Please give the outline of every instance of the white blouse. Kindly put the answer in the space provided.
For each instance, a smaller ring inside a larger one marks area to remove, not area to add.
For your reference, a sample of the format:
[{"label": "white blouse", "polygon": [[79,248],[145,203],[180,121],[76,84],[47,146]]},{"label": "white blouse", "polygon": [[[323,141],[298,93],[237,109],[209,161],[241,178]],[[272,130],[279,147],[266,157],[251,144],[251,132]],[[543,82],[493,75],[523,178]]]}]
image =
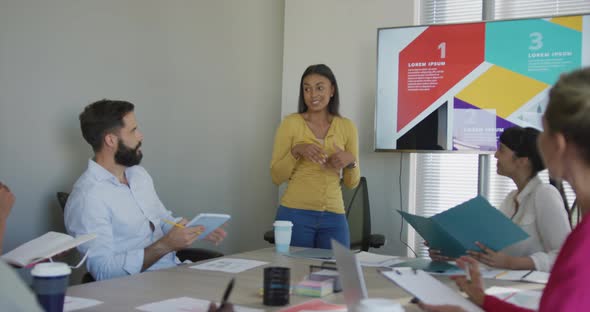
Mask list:
[{"label": "white blouse", "polygon": [[[516,224],[520,226],[530,237],[501,250],[508,255],[518,257],[529,256],[533,261],[537,271],[550,272],[560,248],[571,231],[571,229],[561,196],[556,188],[551,185],[543,183],[538,177],[534,177],[517,196],[517,190],[510,192],[500,207],[501,211]],[[519,204],[518,211],[515,215],[515,199]]]}]

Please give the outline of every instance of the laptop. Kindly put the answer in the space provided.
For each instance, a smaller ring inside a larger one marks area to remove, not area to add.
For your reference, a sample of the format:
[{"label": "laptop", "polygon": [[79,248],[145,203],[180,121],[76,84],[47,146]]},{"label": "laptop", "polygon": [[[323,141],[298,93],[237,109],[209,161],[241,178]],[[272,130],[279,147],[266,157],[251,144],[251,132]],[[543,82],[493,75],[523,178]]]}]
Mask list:
[{"label": "laptop", "polygon": [[344,299],[349,311],[355,311],[356,307],[362,299],[368,298],[367,291],[363,274],[362,268],[354,253],[333,239],[332,239],[331,243],[334,256],[336,261],[336,265],[338,270],[343,291]]}]

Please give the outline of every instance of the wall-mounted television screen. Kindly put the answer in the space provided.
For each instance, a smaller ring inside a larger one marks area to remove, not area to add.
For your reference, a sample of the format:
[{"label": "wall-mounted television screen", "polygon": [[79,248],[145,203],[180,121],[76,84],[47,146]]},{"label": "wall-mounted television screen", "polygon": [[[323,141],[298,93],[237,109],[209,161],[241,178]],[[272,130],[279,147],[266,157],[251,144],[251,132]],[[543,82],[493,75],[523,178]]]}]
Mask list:
[{"label": "wall-mounted television screen", "polygon": [[505,128],[515,125],[541,129],[541,117],[547,103],[549,89],[562,73],[590,64],[590,15],[571,16],[410,27],[382,28],[378,30],[377,88],[375,122],[375,150],[431,151],[436,150],[482,153],[490,153],[496,150],[498,137]]}]

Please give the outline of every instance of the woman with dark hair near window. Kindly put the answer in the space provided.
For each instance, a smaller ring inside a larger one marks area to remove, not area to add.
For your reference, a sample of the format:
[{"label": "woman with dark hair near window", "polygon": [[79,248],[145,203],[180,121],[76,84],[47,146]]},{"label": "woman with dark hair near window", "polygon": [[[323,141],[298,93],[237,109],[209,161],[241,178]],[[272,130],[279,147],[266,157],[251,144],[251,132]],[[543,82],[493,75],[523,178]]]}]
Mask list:
[{"label": "woman with dark hair near window", "polygon": [[[512,127],[505,130],[500,137],[500,143],[495,155],[497,162],[497,174],[510,178],[515,184],[517,189],[509,193],[499,208],[505,215],[529,234],[529,238],[496,252],[477,242],[482,251],[469,251],[469,255],[481,262],[491,267],[518,270],[535,270],[549,272],[553,264],[561,246],[571,229],[561,195],[555,187],[542,182],[537,174],[545,168],[537,147],[538,130],[531,128]],[[432,259],[437,259],[438,254],[436,250],[431,250]]]},{"label": "woman with dark hair near window", "polygon": [[[590,145],[587,140],[590,135],[590,68],[584,68],[561,76],[557,83],[549,91],[549,102],[543,118],[544,131],[538,137],[539,148],[550,175],[554,178],[567,181],[576,193],[578,204],[582,214],[582,220],[568,236],[557,257],[548,282],[543,292],[539,307],[539,311],[585,311],[590,309],[590,289],[587,284],[590,279],[590,266],[588,266],[588,256],[590,252],[590,218],[586,217],[590,209]],[[496,298],[484,294],[482,280],[477,261],[469,257],[462,257],[456,262],[463,268],[468,267],[473,280],[469,281],[464,277],[454,278],[460,289],[466,293],[473,302],[483,307],[484,311],[530,311],[513,305]],[[454,306],[436,306],[420,304],[423,309],[429,311],[461,311],[461,308]]]},{"label": "woman with dark hair near window", "polygon": [[301,76],[300,86],[298,112],[285,117],[276,133],[271,162],[271,173],[273,182],[278,185],[284,182],[288,182],[287,188],[282,196],[275,220],[291,221],[293,225],[291,245],[296,246],[330,249],[332,238],[346,246],[350,245],[349,231],[343,203],[340,182],[341,176],[346,187],[353,188],[358,185],[360,178],[360,170],[358,164],[358,135],[354,122],[339,115],[339,94],[336,79],[330,68],[322,64],[309,66]]},{"label": "woman with dark hair near window", "polygon": [[500,146],[495,155],[497,162],[497,171],[499,175],[509,177],[516,184],[517,189],[508,194],[499,209],[528,234],[528,238],[504,249],[500,252],[495,252],[480,243],[483,252],[469,251],[472,257],[489,266],[493,267],[517,270],[535,270],[549,272],[562,244],[571,231],[566,211],[563,205],[563,198],[557,189],[549,184],[544,184],[536,174],[545,168],[537,147],[538,129],[514,127],[506,129],[500,138]]}]

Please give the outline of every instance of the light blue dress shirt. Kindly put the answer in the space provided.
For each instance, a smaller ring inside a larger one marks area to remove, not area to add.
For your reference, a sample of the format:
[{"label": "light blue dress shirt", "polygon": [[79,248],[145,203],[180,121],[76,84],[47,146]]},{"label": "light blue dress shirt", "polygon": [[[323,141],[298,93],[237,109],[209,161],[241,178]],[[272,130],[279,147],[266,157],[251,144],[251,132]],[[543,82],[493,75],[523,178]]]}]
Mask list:
[{"label": "light blue dress shirt", "polygon": [[[144,249],[160,239],[170,230],[171,226],[160,220],[164,219],[174,220],[171,212],[164,207],[156,193],[152,179],[145,169],[140,166],[126,168],[125,173],[129,186],[119,182],[115,176],[94,161],[89,160],[87,169],[76,182],[66,204],[65,211],[65,223],[68,233],[74,237],[85,234],[92,233],[96,234],[97,238],[77,247],[82,254],[88,252],[87,269],[97,280],[107,279],[134,274],[141,272],[144,256]],[[173,267],[180,263],[174,252],[164,256],[147,269],[154,270]],[[150,227],[150,221],[154,226],[154,232]]]}]

